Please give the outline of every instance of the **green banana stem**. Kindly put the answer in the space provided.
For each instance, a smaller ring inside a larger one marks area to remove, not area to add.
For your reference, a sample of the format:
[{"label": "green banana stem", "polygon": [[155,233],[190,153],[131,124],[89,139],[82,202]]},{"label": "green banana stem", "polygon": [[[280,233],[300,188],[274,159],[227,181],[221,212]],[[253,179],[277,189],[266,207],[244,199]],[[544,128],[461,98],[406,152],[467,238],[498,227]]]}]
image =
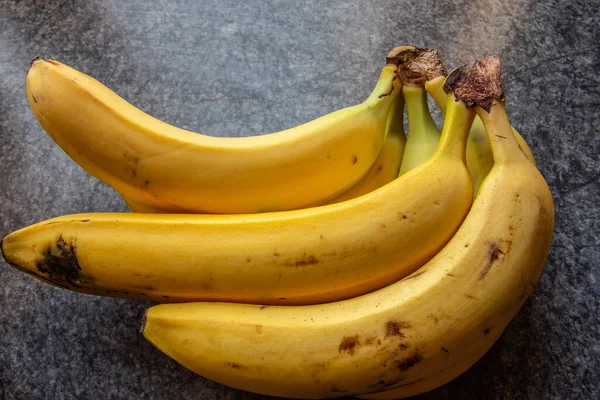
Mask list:
[{"label": "green banana stem", "polygon": [[514,136],[504,104],[500,101],[492,105],[489,111],[483,109],[478,106],[476,111],[478,115],[482,120],[489,135],[490,140],[488,142],[491,148],[495,162],[505,164],[516,160],[521,161],[523,156],[522,152],[515,151],[519,146],[518,142]]},{"label": "green banana stem", "polygon": [[473,121],[476,115],[474,108],[468,108],[464,102],[457,100],[451,93],[447,100],[447,112],[442,133],[439,142],[437,153],[444,153],[465,160],[466,154],[466,144]]},{"label": "green banana stem", "polygon": [[405,99],[408,121],[408,137],[406,145],[405,152],[399,174],[402,175],[412,169],[421,164],[431,157],[437,149],[441,133],[431,116],[427,102],[427,94],[424,87],[420,85],[405,85],[402,90]]},{"label": "green banana stem", "polygon": [[[466,163],[472,177],[474,188],[474,194],[477,195],[479,188],[494,165],[494,158],[487,133],[481,119],[478,115],[473,122],[467,145],[466,158]],[[444,90],[445,76],[440,76],[425,82],[425,89],[432,97],[443,114],[446,114],[446,100],[448,96]],[[516,130],[512,128],[515,137],[520,147],[533,164],[535,165],[535,160],[526,142]]]},{"label": "green banana stem", "polygon": [[425,90],[431,95],[435,102],[438,107],[445,116],[446,113],[446,104],[447,94],[444,92],[443,87],[446,77],[447,76],[443,75],[430,80],[425,83]]},{"label": "green banana stem", "polygon": [[402,141],[404,144],[406,141],[406,136],[404,128],[404,112],[405,102],[403,96],[399,96],[396,100],[391,106],[388,112],[388,117],[386,123],[386,135],[397,135]]}]

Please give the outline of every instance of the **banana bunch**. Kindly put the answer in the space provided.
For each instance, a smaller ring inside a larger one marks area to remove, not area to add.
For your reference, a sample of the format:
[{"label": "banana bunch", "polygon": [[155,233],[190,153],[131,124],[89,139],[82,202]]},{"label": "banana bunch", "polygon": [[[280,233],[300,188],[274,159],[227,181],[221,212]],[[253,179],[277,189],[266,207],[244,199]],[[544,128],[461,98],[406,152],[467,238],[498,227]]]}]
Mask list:
[{"label": "banana bunch", "polygon": [[[464,372],[488,351],[534,289],[550,249],[554,223],[553,199],[524,139],[511,127],[504,105],[499,58],[487,56],[448,73],[435,50],[403,45],[390,51],[371,95],[361,104],[331,113],[290,130],[253,137],[217,138],[181,130],[145,114],[94,79],[55,60],[34,59],[27,77],[27,92],[34,114],[53,140],[83,168],[118,191],[134,213],[93,213],[59,216],[18,230],[3,238],[0,247],[8,264],[53,286],[84,293],[151,300],[162,303],[146,310],[141,333],[164,353],[200,375],[229,386],[261,394],[294,398],[327,398],[353,395],[369,399],[396,399],[438,388]],[[426,103],[430,94],[445,114],[442,130],[436,126]],[[408,137],[404,134],[404,108],[408,117]]]}]

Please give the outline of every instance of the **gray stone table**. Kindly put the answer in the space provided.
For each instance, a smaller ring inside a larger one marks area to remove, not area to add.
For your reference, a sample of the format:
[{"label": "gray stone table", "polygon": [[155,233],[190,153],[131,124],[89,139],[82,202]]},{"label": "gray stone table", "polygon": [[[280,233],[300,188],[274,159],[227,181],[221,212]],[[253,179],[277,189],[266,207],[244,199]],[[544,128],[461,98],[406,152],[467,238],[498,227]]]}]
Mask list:
[{"label": "gray stone table", "polygon": [[[34,56],[53,57],[97,78],[144,111],[180,127],[217,136],[255,135],[291,127],[339,108],[359,103],[370,93],[387,51],[400,43],[437,48],[450,68],[492,53],[501,56],[510,119],[530,145],[555,197],[556,223],[553,246],[543,274],[533,294],[491,350],[474,367],[448,385],[418,398],[428,399],[600,399],[600,215],[597,208],[600,197],[599,4],[593,1],[364,1],[297,1],[167,0],[0,1],[0,235],[54,216],[80,212],[129,211],[116,192],[81,169],[46,135],[31,112],[25,94],[25,77],[29,62]],[[0,399],[261,399],[265,397],[228,388],[193,374],[152,347],[137,331],[148,302],[83,295],[53,288],[0,262],[0,268]]]}]

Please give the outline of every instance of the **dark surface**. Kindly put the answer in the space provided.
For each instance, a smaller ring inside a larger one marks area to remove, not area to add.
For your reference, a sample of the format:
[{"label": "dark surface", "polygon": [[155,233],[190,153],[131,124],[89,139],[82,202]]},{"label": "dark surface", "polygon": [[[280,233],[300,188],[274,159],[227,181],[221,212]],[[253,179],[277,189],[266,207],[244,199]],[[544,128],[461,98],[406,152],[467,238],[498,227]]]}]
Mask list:
[{"label": "dark surface", "polygon": [[[177,126],[213,135],[234,136],[257,134],[291,127],[334,110],[361,102],[371,91],[388,50],[402,43],[438,48],[449,69],[491,53],[501,56],[510,120],[529,143],[556,199],[556,224],[554,242],[545,270],[532,296],[490,352],[464,375],[422,399],[600,399],[600,254],[599,175],[600,127],[598,2],[590,1],[510,1],[330,2],[236,1],[114,1],[0,1],[0,235],[51,217],[79,212],[128,210],[117,193],[86,173],[55,145],[38,124],[27,103],[24,84],[28,63],[35,55],[53,57],[95,77],[146,112]],[[0,262],[0,399],[258,399],[263,397],[233,390],[194,375],[152,347],[137,331],[147,302],[80,295],[51,287]]]}]

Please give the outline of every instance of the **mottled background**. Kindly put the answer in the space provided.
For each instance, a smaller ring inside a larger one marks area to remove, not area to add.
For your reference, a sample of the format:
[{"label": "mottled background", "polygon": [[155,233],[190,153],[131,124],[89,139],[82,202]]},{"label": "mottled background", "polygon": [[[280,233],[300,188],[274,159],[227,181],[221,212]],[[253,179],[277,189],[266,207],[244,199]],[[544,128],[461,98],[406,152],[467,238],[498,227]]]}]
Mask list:
[{"label": "mottled background", "polygon": [[[291,127],[339,108],[362,102],[372,89],[387,51],[398,44],[413,44],[437,48],[450,68],[489,54],[501,56],[511,122],[527,139],[556,200],[556,227],[552,251],[535,292],[490,352],[464,375],[421,399],[600,399],[600,218],[598,206],[600,192],[599,79],[599,4],[593,1],[294,1],[167,0],[155,1],[4,1],[0,3],[0,235],[48,218],[70,213],[100,211],[128,211],[117,193],[82,170],[50,140],[33,116],[25,96],[25,76],[30,59],[37,56],[53,57],[99,79],[141,109],[169,123],[212,135],[233,136],[254,135]],[[51,287],[0,262],[0,399],[260,399],[267,398],[234,390],[196,376],[159,352],[138,333],[141,317],[149,302],[103,298],[67,292]]]}]

